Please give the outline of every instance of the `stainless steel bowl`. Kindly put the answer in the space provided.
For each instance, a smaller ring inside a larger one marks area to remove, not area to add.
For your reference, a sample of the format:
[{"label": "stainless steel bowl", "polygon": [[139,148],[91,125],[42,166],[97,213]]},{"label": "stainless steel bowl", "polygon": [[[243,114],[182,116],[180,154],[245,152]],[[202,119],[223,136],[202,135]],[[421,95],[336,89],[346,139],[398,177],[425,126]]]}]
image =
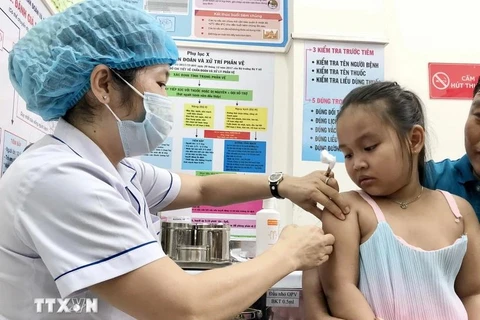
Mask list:
[{"label": "stainless steel bowl", "polygon": [[162,224],[162,239],[161,243],[163,249],[168,256],[174,260],[178,260],[177,253],[177,247],[184,246],[193,245],[194,233],[193,225],[188,223],[174,223],[168,222]]},{"label": "stainless steel bowl", "polygon": [[177,260],[184,262],[209,262],[210,251],[208,246],[199,246],[190,245],[186,246],[177,246]]},{"label": "stainless steel bowl", "polygon": [[210,261],[215,262],[223,262],[230,261],[230,226],[223,224],[195,224],[194,241],[195,245],[200,246],[208,246],[210,249]]}]

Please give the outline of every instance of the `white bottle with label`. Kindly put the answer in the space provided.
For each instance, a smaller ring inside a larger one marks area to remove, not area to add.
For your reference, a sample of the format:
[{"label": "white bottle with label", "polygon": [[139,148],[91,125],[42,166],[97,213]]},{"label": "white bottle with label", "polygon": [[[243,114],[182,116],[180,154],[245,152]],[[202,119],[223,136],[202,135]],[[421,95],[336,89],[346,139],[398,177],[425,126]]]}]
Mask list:
[{"label": "white bottle with label", "polygon": [[256,256],[260,255],[269,248],[277,242],[279,236],[280,218],[280,213],[276,209],[276,200],[277,199],[273,198],[263,200],[263,209],[256,213]]}]

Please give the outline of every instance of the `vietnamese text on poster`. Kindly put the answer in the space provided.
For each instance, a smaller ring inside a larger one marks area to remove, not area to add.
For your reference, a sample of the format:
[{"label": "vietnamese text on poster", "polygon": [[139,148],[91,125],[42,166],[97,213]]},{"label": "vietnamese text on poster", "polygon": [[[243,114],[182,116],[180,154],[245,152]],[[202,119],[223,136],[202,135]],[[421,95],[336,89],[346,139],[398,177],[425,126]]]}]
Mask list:
[{"label": "vietnamese text on poster", "polygon": [[185,0],[172,2],[160,0],[146,0],[146,9],[157,18],[171,35],[178,40],[239,45],[274,47],[284,48],[288,41],[288,0],[252,0],[246,1],[224,0]]},{"label": "vietnamese text on poster", "polygon": [[336,132],[336,118],[344,97],[356,87],[384,80],[384,44],[351,43],[316,41],[305,43],[305,75],[303,113],[302,144],[302,161],[320,161],[321,151],[325,149],[337,157],[337,162],[344,162],[344,155],[339,151]]},{"label": "vietnamese text on poster", "polygon": [[[139,8],[144,8],[155,17],[175,40],[200,43],[214,43],[226,45],[240,45],[279,48],[285,48],[289,40],[288,19],[288,0],[250,0],[246,1],[228,0],[181,0],[175,1],[153,0],[123,0]],[[83,0],[47,0],[55,10],[60,12],[73,5]]]},{"label": "vietnamese text on poster", "polygon": [[[144,8],[156,18],[174,39],[188,42],[207,43],[216,43],[226,45],[240,45],[281,48],[285,48],[289,40],[288,21],[288,0],[250,0],[246,1],[226,0],[181,0],[175,1],[153,0],[123,0],[139,8]],[[62,11],[72,5],[83,0],[46,0],[58,11]]]},{"label": "vietnamese text on poster", "polygon": [[41,0],[25,1],[0,0],[0,81],[1,85],[0,90],[0,126],[3,130],[3,136],[0,140],[0,148],[2,151],[2,170],[0,170],[1,176],[29,142],[33,142],[37,140],[47,133],[52,133],[55,126],[55,122],[45,122],[38,116],[30,112],[26,109],[26,104],[14,89],[10,82],[8,70],[8,56],[14,45],[19,39],[25,35],[28,30],[50,15],[50,13]]},{"label": "vietnamese text on poster", "polygon": [[[174,126],[170,137],[153,152],[143,157],[146,162],[177,172],[183,172],[200,176],[216,174],[265,174],[271,171],[273,103],[274,95],[274,63],[273,54],[267,53],[240,52],[192,48],[180,48],[180,58],[178,63],[172,66],[170,79],[167,88],[169,97],[173,99],[176,112]],[[255,237],[255,215],[262,207],[262,201],[254,201],[246,203],[222,207],[204,206],[193,208],[192,213],[193,222],[221,222],[230,224],[232,228],[232,237]]]}]

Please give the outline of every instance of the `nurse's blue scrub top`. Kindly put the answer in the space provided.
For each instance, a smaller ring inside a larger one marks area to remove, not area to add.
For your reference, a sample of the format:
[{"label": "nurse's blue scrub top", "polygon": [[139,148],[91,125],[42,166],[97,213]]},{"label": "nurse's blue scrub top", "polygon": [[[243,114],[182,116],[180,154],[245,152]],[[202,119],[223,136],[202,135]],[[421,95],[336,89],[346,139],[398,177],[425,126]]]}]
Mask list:
[{"label": "nurse's blue scrub top", "polygon": [[426,179],[424,186],[431,189],[439,189],[447,191],[465,199],[471,204],[480,220],[480,181],[474,176],[472,167],[466,154],[462,158],[455,160],[446,159],[439,162],[428,161],[426,168]]}]

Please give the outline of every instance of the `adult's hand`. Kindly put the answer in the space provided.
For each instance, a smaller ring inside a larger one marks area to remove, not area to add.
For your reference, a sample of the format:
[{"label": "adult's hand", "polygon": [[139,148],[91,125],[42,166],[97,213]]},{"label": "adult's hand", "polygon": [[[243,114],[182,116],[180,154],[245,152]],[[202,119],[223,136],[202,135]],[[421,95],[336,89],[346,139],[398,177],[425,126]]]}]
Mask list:
[{"label": "adult's hand", "polygon": [[279,194],[288,199],[305,210],[308,211],[320,219],[322,215],[322,210],[316,204],[321,204],[339,219],[345,219],[344,214],[348,214],[350,210],[347,203],[339,192],[339,186],[332,172],[328,178],[325,175],[325,171],[315,171],[303,177],[285,176],[283,181],[278,185]]},{"label": "adult's hand", "polygon": [[278,241],[272,249],[275,250],[286,259],[293,263],[295,270],[308,270],[319,266],[328,260],[333,250],[333,246],[335,239],[333,235],[329,234],[325,235],[321,227],[311,225],[305,226],[287,225],[282,231]]}]

